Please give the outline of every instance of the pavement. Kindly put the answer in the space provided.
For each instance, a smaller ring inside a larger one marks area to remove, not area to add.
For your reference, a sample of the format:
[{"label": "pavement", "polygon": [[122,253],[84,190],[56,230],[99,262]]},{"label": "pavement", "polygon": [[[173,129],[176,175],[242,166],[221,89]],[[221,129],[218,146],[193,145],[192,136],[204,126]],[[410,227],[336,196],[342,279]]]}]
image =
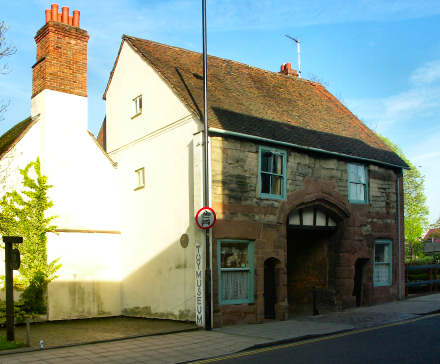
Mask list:
[{"label": "pavement", "polygon": [[344,311],[325,314],[317,316],[306,316],[284,321],[268,321],[262,324],[235,325],[211,330],[212,331],[199,330],[133,338],[115,341],[35,351],[19,352],[0,352],[0,363],[122,363],[126,364],[133,363],[184,363],[233,353],[257,347],[268,346],[283,342],[295,341],[315,336],[319,336],[380,325],[405,320],[440,311],[440,293],[428,295],[421,296],[379,305],[349,309]]}]

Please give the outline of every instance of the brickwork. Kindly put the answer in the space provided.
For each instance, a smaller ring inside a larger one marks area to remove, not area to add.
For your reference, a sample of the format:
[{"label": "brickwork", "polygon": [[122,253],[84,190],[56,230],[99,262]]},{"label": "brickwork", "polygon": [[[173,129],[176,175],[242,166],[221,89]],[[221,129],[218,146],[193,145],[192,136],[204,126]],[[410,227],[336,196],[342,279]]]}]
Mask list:
[{"label": "brickwork", "polygon": [[75,95],[87,97],[87,45],[89,37],[87,31],[73,26],[53,21],[48,21],[37,33],[35,37],[37,48],[37,56],[36,63],[33,67],[33,83],[32,98],[45,89],[49,89]]},{"label": "brickwork", "polygon": [[[369,204],[351,204],[348,200],[347,161],[281,148],[287,152],[287,195],[285,201],[258,198],[258,145],[249,141],[223,137],[211,137],[213,207],[217,214],[217,222],[213,230],[213,274],[214,322],[216,326],[240,322],[262,322],[264,318],[264,261],[275,257],[279,262],[278,269],[276,319],[286,319],[289,311],[293,312],[299,303],[311,305],[311,290],[313,285],[320,289],[321,305],[328,304],[335,309],[355,306],[353,292],[355,263],[358,258],[369,259],[365,271],[367,277],[363,286],[363,304],[371,304],[397,299],[398,264],[393,264],[393,285],[384,287],[373,287],[372,276],[374,259],[373,254],[376,239],[390,239],[393,243],[393,262],[397,262],[398,247],[397,228],[397,198],[396,191],[398,171],[371,164],[367,165],[369,176]],[[238,305],[218,305],[218,275],[216,242],[221,239],[245,239],[254,241],[254,303]],[[337,230],[327,236],[312,237],[315,248],[307,250],[302,244],[308,244],[309,235],[304,236],[287,230],[287,218],[292,211],[307,206],[313,206],[328,212],[337,222]],[[288,243],[292,247],[288,253]]]}]

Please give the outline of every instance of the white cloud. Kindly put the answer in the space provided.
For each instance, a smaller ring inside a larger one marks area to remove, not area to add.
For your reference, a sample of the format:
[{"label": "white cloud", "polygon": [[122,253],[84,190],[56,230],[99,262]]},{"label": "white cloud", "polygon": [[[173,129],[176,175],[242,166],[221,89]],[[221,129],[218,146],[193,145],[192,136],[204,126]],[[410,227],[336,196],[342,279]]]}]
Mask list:
[{"label": "white cloud", "polygon": [[410,75],[411,86],[409,89],[394,95],[381,98],[376,98],[347,100],[348,107],[361,119],[381,134],[388,134],[392,128],[404,125],[406,122],[411,122],[415,119],[437,118],[440,113],[440,59],[426,63],[417,69]]},{"label": "white cloud", "polygon": [[411,82],[416,85],[426,84],[430,84],[436,81],[440,81],[440,60],[436,60],[434,61],[428,62],[423,65],[414,71],[410,77]]}]

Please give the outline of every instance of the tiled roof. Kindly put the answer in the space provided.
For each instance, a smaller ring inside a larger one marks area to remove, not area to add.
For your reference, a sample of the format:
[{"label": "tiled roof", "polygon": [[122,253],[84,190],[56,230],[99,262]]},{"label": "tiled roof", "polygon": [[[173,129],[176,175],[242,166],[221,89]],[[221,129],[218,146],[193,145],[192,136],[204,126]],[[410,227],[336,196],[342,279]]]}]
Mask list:
[{"label": "tiled roof", "polygon": [[429,239],[434,238],[435,243],[436,242],[440,242],[440,228],[435,228],[433,229],[429,229],[429,230],[425,235],[423,238],[423,241],[425,241]]},{"label": "tiled roof", "polygon": [[[212,56],[208,56],[208,113],[209,127],[290,143],[301,147],[314,148],[355,157],[369,159],[406,168],[407,166],[376,134],[367,127],[319,83],[313,82],[293,76],[264,70],[241,63]],[[165,79],[176,94],[197,116],[201,118],[203,107],[202,57],[200,53],[124,35],[122,40],[127,42]]]},{"label": "tiled roof", "polygon": [[0,159],[23,137],[33,124],[33,118],[29,117],[14,126],[6,132],[0,137]]}]

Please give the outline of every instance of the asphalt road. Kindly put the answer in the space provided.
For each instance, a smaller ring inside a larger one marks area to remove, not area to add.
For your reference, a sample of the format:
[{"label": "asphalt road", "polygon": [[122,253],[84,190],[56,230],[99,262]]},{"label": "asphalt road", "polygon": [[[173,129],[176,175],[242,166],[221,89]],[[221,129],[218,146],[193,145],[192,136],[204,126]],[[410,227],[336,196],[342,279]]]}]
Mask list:
[{"label": "asphalt road", "polygon": [[249,351],[218,358],[202,361],[198,363],[216,363],[223,364],[230,363],[251,364],[268,363],[272,364],[283,363],[305,363],[309,364],[318,363],[336,363],[340,364],[369,363],[397,363],[401,364],[410,363],[440,363],[440,313],[409,321],[335,335]]}]

